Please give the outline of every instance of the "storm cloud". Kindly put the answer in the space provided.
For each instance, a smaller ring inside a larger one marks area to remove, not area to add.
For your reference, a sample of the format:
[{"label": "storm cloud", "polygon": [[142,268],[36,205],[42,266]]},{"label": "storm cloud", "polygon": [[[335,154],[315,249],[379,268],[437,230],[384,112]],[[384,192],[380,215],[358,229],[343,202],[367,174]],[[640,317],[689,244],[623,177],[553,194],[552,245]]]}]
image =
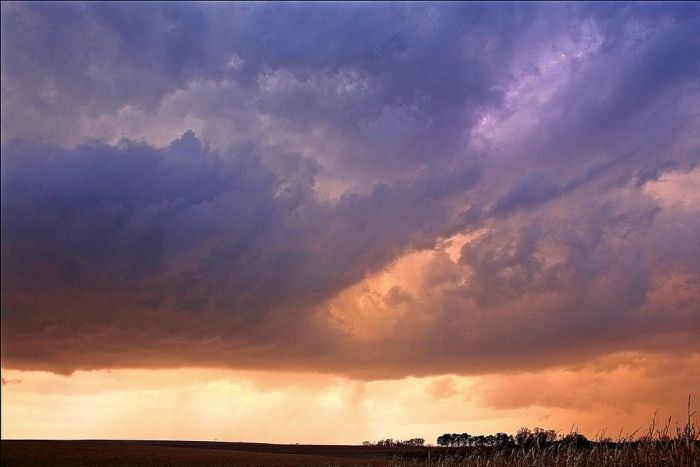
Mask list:
[{"label": "storm cloud", "polygon": [[700,8],[694,4],[221,4],[3,3],[2,38],[2,342],[4,367],[69,373],[79,369],[118,368],[215,367],[322,371],[369,379],[410,375],[466,374],[583,362],[619,351],[700,352],[700,206],[697,198],[678,194],[700,190]]}]

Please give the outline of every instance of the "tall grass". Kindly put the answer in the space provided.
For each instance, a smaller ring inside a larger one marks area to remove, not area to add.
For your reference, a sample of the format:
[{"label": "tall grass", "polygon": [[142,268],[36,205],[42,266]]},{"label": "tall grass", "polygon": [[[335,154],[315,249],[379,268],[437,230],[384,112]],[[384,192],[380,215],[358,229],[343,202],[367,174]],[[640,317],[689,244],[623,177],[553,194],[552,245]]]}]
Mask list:
[{"label": "tall grass", "polygon": [[695,412],[691,411],[689,399],[687,420],[683,425],[672,428],[670,418],[663,427],[658,425],[655,416],[645,432],[636,431],[626,436],[619,436],[615,441],[601,432],[588,448],[560,442],[553,443],[547,446],[492,448],[494,447],[456,449],[453,453],[422,460],[394,458],[390,465],[394,467],[415,466],[438,467],[491,467],[512,466],[517,467],[562,466],[594,466],[598,467],[639,466],[667,467],[682,466],[700,467],[700,428],[695,419]]}]

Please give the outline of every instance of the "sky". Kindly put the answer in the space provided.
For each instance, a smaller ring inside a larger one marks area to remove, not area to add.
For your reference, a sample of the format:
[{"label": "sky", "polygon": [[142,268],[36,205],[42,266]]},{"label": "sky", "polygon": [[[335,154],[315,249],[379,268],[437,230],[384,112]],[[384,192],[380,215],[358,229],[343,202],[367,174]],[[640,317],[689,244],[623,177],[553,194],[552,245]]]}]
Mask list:
[{"label": "sky", "polygon": [[2,272],[2,438],[140,438],[342,443],[388,438],[434,437],[445,432],[492,433],[536,426],[595,435],[629,433],[657,417],[683,423],[689,395],[700,396],[700,3],[77,3],[3,2],[1,26]]}]

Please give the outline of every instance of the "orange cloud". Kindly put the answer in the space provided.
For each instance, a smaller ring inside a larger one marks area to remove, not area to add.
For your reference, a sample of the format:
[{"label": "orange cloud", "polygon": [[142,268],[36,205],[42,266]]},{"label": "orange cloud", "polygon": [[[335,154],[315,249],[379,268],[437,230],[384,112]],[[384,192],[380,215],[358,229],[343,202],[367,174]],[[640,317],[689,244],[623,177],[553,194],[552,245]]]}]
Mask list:
[{"label": "orange cloud", "polygon": [[452,377],[444,377],[446,378],[439,379],[432,382],[426,387],[426,392],[433,397],[437,399],[448,398],[458,394],[458,390],[454,381]]},{"label": "orange cloud", "polygon": [[611,435],[648,425],[655,413],[661,422],[671,415],[673,424],[684,421],[687,396],[700,394],[700,353],[681,358],[648,354],[617,354],[582,365],[523,372],[486,374],[476,377],[449,375],[430,377],[378,380],[367,382],[320,374],[302,373],[190,369],[168,370],[124,370],[77,372],[71,376],[59,376],[51,373],[4,370],[8,378],[23,380],[22,384],[4,386],[2,402],[2,438],[125,438],[210,439],[277,442],[356,443],[366,439],[424,437],[431,441],[444,432],[492,433],[499,431],[515,432],[520,426],[541,426],[567,432],[573,424],[591,437],[606,427]]}]

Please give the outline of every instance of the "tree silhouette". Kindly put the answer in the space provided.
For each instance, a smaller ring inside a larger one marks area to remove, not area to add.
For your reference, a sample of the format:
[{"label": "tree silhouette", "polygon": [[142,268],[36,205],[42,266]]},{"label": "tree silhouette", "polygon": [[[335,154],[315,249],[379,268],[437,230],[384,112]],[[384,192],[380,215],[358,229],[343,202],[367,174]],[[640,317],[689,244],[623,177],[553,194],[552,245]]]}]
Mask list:
[{"label": "tree silhouette", "polygon": [[565,444],[573,446],[577,448],[588,448],[592,446],[592,443],[581,433],[574,432],[566,435],[562,437],[561,442]]}]

